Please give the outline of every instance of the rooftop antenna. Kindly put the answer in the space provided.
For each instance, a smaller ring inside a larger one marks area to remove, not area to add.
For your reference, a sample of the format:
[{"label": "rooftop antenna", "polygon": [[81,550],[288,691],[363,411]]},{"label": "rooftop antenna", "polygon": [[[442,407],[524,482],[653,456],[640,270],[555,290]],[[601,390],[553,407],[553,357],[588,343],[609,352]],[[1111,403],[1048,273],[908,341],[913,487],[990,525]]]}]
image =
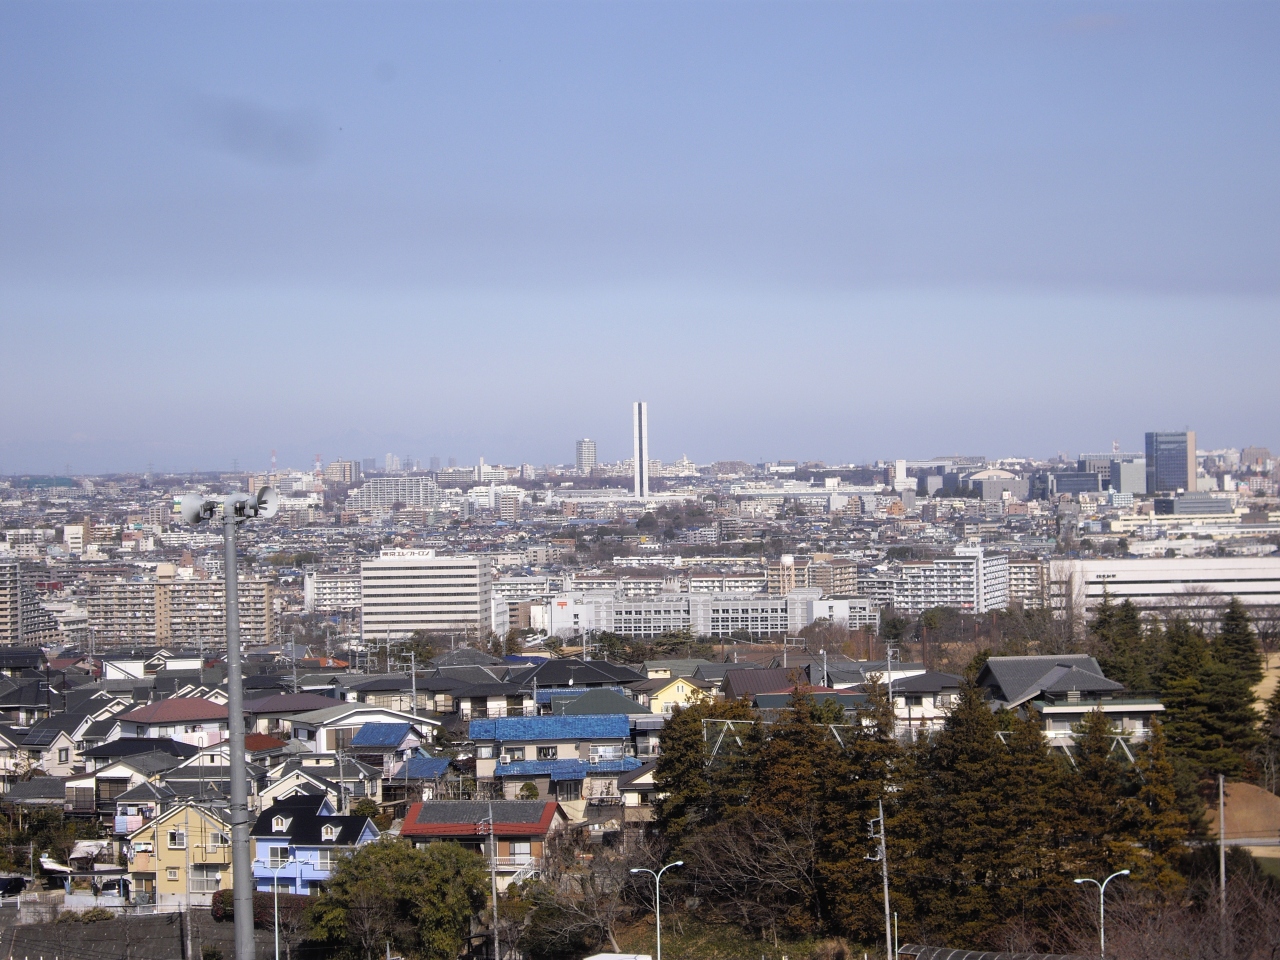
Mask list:
[{"label": "rooftop antenna", "polygon": [[274,474],[277,472],[277,451],[273,448],[271,451],[271,473]]}]

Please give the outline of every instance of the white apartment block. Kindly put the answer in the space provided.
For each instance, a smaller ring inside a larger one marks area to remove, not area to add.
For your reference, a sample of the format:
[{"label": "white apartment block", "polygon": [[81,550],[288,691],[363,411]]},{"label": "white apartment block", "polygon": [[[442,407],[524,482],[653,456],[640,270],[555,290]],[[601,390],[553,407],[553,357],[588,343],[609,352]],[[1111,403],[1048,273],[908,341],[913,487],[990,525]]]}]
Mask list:
[{"label": "white apartment block", "polygon": [[1048,564],[1038,560],[1010,560],[1008,567],[1009,573],[1009,596],[1010,604],[1020,606],[1024,609],[1041,609],[1046,605],[1048,578]]},{"label": "white apartment block", "polygon": [[900,580],[895,591],[894,606],[900,612],[917,615],[932,607],[949,607],[976,614],[1007,608],[1010,599],[1008,557],[1002,554],[988,554],[980,547],[957,547],[954,556],[937,558],[931,561],[903,563],[900,568]]},{"label": "white apartment block", "polygon": [[369,479],[360,487],[350,493],[347,499],[347,509],[355,511],[389,510],[397,503],[409,508],[430,509],[438,508],[442,498],[439,486],[429,477],[383,477]]},{"label": "white apartment block", "polygon": [[364,637],[405,637],[418,630],[437,631],[465,631],[485,634],[493,628],[495,617],[492,593],[490,560],[483,555],[437,556],[434,550],[410,549],[384,549],[379,558],[361,563],[361,606]]},{"label": "white apartment block", "polygon": [[361,576],[357,573],[326,573],[310,572],[305,575],[303,588],[305,612],[335,612],[359,609],[361,605]]},{"label": "white apartment block", "polygon": [[1172,558],[1053,560],[1049,561],[1048,584],[1051,600],[1056,608],[1063,606],[1070,595],[1076,610],[1093,610],[1107,594],[1115,604],[1128,600],[1144,610],[1167,611],[1218,608],[1232,597],[1237,597],[1248,607],[1280,607],[1280,557],[1182,557]]}]

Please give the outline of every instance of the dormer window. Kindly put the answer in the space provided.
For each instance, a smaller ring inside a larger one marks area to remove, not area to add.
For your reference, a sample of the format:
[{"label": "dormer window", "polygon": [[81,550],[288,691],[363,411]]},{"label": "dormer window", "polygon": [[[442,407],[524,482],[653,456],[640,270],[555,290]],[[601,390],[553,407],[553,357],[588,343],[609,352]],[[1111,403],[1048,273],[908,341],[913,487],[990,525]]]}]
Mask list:
[{"label": "dormer window", "polygon": [[321,835],[323,841],[331,842],[335,840],[337,835],[337,828],[332,825],[325,825],[322,829]]},{"label": "dormer window", "polygon": [[287,826],[287,820],[282,816],[277,816],[273,818],[272,825],[272,832],[284,832]]}]

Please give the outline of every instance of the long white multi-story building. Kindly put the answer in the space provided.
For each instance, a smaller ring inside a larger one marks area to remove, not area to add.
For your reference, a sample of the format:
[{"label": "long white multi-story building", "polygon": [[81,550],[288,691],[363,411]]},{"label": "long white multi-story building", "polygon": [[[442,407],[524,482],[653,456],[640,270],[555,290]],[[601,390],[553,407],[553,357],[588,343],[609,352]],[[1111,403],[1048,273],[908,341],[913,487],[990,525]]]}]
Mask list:
[{"label": "long white multi-story building", "polygon": [[950,607],[977,614],[1006,608],[1010,603],[1008,555],[986,553],[982,547],[957,547],[953,556],[926,561],[903,563],[900,568],[900,579],[895,585],[893,606],[900,612],[915,615],[933,607]]},{"label": "long white multi-story building", "polygon": [[1172,558],[1053,560],[1049,561],[1048,586],[1052,604],[1059,609],[1070,599],[1076,610],[1088,611],[1099,605],[1106,595],[1116,604],[1128,599],[1144,610],[1166,611],[1218,608],[1232,597],[1237,597],[1248,607],[1280,607],[1280,556],[1262,557],[1182,557]]},{"label": "long white multi-story building", "polygon": [[728,637],[744,631],[757,638],[793,635],[816,620],[828,620],[854,628],[879,626],[879,610],[868,598],[823,598],[819,588],[798,589],[787,596],[746,595],[738,593],[667,593],[655,596],[627,596],[620,591],[598,590],[557,594],[549,602],[548,624],[551,635],[569,636],[606,631],[634,637],[653,637],[685,630],[699,636]]},{"label": "long white multi-story building", "polygon": [[485,634],[506,622],[506,603],[500,604],[502,617],[496,617],[492,594],[490,559],[482,555],[439,556],[431,549],[389,549],[383,549],[379,559],[362,562],[360,575],[363,633],[366,638],[405,637],[418,630],[443,632],[458,631]]},{"label": "long white multi-story building", "polygon": [[396,503],[410,508],[431,509],[439,508],[442,498],[441,489],[431,477],[383,477],[369,479],[360,487],[349,494],[346,505],[349,510],[390,510]]}]

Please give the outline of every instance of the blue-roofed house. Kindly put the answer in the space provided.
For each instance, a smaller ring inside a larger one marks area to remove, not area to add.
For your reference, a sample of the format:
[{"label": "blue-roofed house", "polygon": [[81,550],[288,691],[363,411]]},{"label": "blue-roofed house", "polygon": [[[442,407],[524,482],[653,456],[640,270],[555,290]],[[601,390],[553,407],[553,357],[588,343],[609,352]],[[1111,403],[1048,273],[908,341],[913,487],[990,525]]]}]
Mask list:
[{"label": "blue-roofed house", "polygon": [[476,748],[476,779],[500,782],[504,796],[513,799],[556,799],[574,823],[586,820],[588,806],[621,802],[616,779],[641,765],[636,758],[629,717],[624,714],[568,715],[472,720],[468,733]]},{"label": "blue-roofed house", "polygon": [[384,778],[389,776],[392,770],[417,753],[421,744],[430,742],[430,736],[414,724],[406,722],[371,722],[363,724],[353,735],[347,747],[347,754],[365,763],[382,769]]}]

